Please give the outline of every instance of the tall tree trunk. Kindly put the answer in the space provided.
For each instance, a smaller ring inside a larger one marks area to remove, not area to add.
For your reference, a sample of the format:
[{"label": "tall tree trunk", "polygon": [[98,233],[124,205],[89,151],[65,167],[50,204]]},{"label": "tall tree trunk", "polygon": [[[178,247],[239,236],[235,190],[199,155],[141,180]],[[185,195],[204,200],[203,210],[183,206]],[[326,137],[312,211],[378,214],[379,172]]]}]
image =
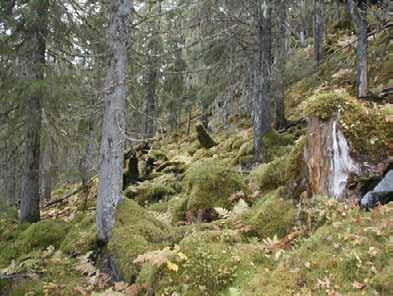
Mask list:
[{"label": "tall tree trunk", "polygon": [[112,14],[108,34],[108,42],[109,66],[106,77],[104,87],[105,91],[104,104],[104,114],[100,152],[99,183],[97,197],[96,224],[97,241],[106,245],[112,234],[112,229],[114,221],[116,207],[122,199],[123,172],[124,152],[124,140],[125,118],[126,99],[128,94],[127,85],[128,58],[127,53],[128,43],[130,38],[129,33],[129,29],[131,22],[131,14],[133,7],[133,1],[129,0],[113,0],[111,10]]},{"label": "tall tree trunk", "polygon": [[254,158],[256,162],[262,162],[263,158],[262,143],[263,138],[270,128],[270,121],[269,98],[271,94],[271,75],[272,47],[272,21],[271,17],[272,11],[272,0],[267,0],[263,1],[258,1],[257,14],[255,22],[256,26],[256,34],[257,52],[254,82],[254,109],[253,117],[254,139]]},{"label": "tall tree trunk", "polygon": [[368,61],[367,57],[368,51],[368,41],[367,36],[368,32],[367,11],[367,3],[361,1],[356,3],[354,0],[349,0],[350,5],[353,18],[356,28],[358,38],[357,55],[357,94],[359,98],[367,97],[368,93]]},{"label": "tall tree trunk", "polygon": [[[28,100],[25,107],[25,114],[24,123],[25,131],[24,166],[21,184],[21,196],[20,215],[19,219],[21,223],[26,222],[36,222],[40,220],[40,185],[39,181],[40,161],[40,141],[42,120],[41,99],[41,93],[37,90]],[[23,58],[25,66],[26,79],[32,83],[41,82],[44,78],[44,71],[46,44],[45,39],[47,28],[47,18],[49,5],[49,1],[44,0],[37,3],[32,3],[30,9],[35,12],[35,16],[26,30],[26,39],[22,51]]]},{"label": "tall tree trunk", "polygon": [[279,1],[276,7],[276,10],[278,18],[277,19],[278,33],[276,47],[277,45],[277,56],[276,71],[277,85],[275,103],[275,125],[276,129],[281,129],[285,127],[287,122],[285,116],[285,95],[284,78],[286,65],[287,55],[286,37],[287,9],[288,9],[286,1]]},{"label": "tall tree trunk", "polygon": [[314,0],[314,4],[313,9],[314,7],[313,20],[313,28],[314,50],[314,57],[317,63],[319,63],[322,59],[324,55],[324,49],[323,49],[325,33],[325,23],[326,25],[325,15],[324,0]]},{"label": "tall tree trunk", "polygon": [[48,139],[43,143],[44,148],[42,152],[42,157],[40,169],[41,169],[40,173],[41,183],[41,198],[46,201],[51,199],[52,185],[52,176],[51,172],[52,166],[51,156],[52,152],[50,138],[48,135]]}]

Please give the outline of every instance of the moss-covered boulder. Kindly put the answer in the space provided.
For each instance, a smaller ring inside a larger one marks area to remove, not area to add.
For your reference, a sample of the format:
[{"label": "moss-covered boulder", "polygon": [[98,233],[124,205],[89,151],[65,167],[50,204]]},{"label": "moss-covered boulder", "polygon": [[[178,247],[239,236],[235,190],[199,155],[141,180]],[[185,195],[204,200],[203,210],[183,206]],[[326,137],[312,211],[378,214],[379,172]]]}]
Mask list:
[{"label": "moss-covered boulder", "polygon": [[32,250],[44,250],[51,245],[56,248],[58,248],[63,240],[66,236],[69,229],[69,225],[63,221],[59,220],[45,220],[30,225],[27,229],[20,233],[16,241],[16,246],[22,250],[26,253]]},{"label": "moss-covered boulder", "polygon": [[[263,160],[266,162],[270,162],[275,158],[283,156],[289,152],[294,141],[294,137],[292,134],[286,133],[281,134],[276,131],[272,129],[263,137],[262,142],[262,146]],[[237,154],[234,160],[234,164],[240,164],[243,160],[243,162],[251,156],[253,156],[253,140],[251,139],[241,145]]]},{"label": "moss-covered boulder", "polygon": [[286,171],[288,162],[286,157],[282,157],[276,159],[271,162],[259,165],[251,172],[250,177],[250,182],[255,189],[260,190],[264,192],[269,191],[275,189],[280,186],[284,185],[287,180],[287,173]]},{"label": "moss-covered boulder", "polygon": [[293,181],[303,177],[304,163],[304,150],[306,142],[306,137],[302,135],[296,142],[294,146],[289,154],[287,158],[286,171],[286,178],[289,180],[293,180]]},{"label": "moss-covered boulder", "polygon": [[135,200],[139,204],[143,206],[150,203],[155,203],[167,199],[177,193],[173,188],[165,185],[153,182],[146,181],[135,186],[129,186],[124,192],[124,194],[127,198]]},{"label": "moss-covered boulder", "polygon": [[122,276],[127,281],[136,278],[141,267],[133,263],[137,256],[147,252],[160,249],[165,246],[171,244],[174,238],[174,232],[172,228],[156,219],[134,201],[126,199],[121,202],[116,211],[116,220],[113,228],[112,237],[108,245],[108,250],[114,257],[115,261]]},{"label": "moss-covered boulder", "polygon": [[194,164],[186,171],[184,179],[184,186],[188,199],[187,210],[196,210],[217,207],[231,208],[231,203],[229,199],[231,194],[240,191],[247,191],[244,180],[242,176],[232,169],[221,165],[218,161],[210,160],[205,161],[201,161]]},{"label": "moss-covered boulder", "polygon": [[280,238],[288,234],[295,225],[296,219],[296,208],[291,201],[280,198],[281,187],[274,192],[257,201],[253,206],[251,210],[243,214],[241,218],[242,223],[250,229],[247,235],[256,236],[263,238],[272,238],[276,236]]},{"label": "moss-covered boulder", "polygon": [[60,250],[65,253],[74,255],[77,254],[84,254],[91,250],[95,248],[96,238],[96,230],[95,215],[88,215],[86,216],[81,216],[75,219],[72,224],[70,230],[64,239],[60,246]]}]

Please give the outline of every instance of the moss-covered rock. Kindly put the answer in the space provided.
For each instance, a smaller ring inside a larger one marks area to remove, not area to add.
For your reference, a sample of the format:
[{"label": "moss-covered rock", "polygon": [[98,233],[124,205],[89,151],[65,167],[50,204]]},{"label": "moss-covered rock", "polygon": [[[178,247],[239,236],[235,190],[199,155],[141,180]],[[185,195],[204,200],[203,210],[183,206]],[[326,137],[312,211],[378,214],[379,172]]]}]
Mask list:
[{"label": "moss-covered rock", "polygon": [[124,194],[127,198],[135,200],[139,205],[145,205],[151,203],[155,203],[168,198],[176,193],[176,191],[170,187],[165,185],[154,182],[145,181],[135,186],[129,186],[124,192]]},{"label": "moss-covered rock", "polygon": [[289,154],[287,158],[286,171],[286,179],[289,180],[296,180],[303,177],[304,159],[304,149],[306,141],[306,137],[304,136],[300,138],[299,138]]},{"label": "moss-covered rock", "polygon": [[69,228],[68,224],[60,220],[45,220],[30,225],[27,229],[20,233],[16,241],[16,245],[27,254],[30,251],[35,249],[40,250],[44,250],[51,245],[58,248],[63,240],[66,236],[68,232]]},{"label": "moss-covered rock", "polygon": [[281,187],[274,192],[257,201],[253,206],[251,210],[242,215],[241,219],[244,225],[246,225],[250,228],[249,235],[256,236],[263,238],[267,237],[272,238],[276,236],[280,238],[286,235],[295,226],[296,218],[296,208],[291,201],[280,198]]},{"label": "moss-covered rock", "polygon": [[116,213],[116,219],[112,233],[112,237],[108,245],[108,251],[113,255],[120,272],[125,280],[129,282],[132,278],[136,278],[141,267],[133,263],[137,256],[149,251],[160,249],[164,246],[172,243],[174,236],[174,232],[172,228],[156,219],[134,201],[126,199],[118,206]]},{"label": "moss-covered rock", "polygon": [[186,172],[184,179],[184,185],[188,199],[187,210],[194,210],[217,207],[231,208],[231,204],[229,200],[230,195],[238,191],[246,191],[246,187],[242,176],[233,170],[220,164],[219,162],[211,160],[194,163]]},{"label": "moss-covered rock", "polygon": [[288,161],[286,157],[282,157],[276,159],[271,162],[259,165],[251,172],[250,177],[250,184],[257,189],[266,192],[275,189],[280,186],[284,185],[287,180],[287,175],[286,168],[287,170]]},{"label": "moss-covered rock", "polygon": [[87,216],[82,216],[75,218],[69,232],[64,239],[60,246],[60,250],[65,253],[74,255],[77,254],[84,254],[91,250],[95,249],[96,237],[96,230],[95,215],[89,215]]},{"label": "moss-covered rock", "polygon": [[[275,158],[280,157],[288,153],[294,141],[294,137],[292,134],[286,133],[281,134],[276,131],[272,129],[262,138],[262,146],[263,160],[266,162],[270,162]],[[248,140],[245,144],[243,139],[243,144],[241,145],[237,154],[234,160],[234,164],[240,164],[240,162],[248,157],[253,156],[253,140]]]},{"label": "moss-covered rock", "polygon": [[172,221],[174,223],[187,220],[186,219],[186,214],[185,216],[187,209],[188,199],[186,196],[180,195],[175,197],[169,201],[168,209],[171,215]]}]

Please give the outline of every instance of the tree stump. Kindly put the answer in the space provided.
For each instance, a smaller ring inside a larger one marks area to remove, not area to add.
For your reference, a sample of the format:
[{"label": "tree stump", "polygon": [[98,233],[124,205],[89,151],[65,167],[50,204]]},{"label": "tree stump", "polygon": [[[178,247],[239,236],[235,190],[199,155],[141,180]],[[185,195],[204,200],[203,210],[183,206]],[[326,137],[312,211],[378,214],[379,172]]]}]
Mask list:
[{"label": "tree stump", "polygon": [[197,124],[196,126],[197,136],[200,143],[201,147],[208,149],[218,145],[212,138],[205,129],[202,124]]}]

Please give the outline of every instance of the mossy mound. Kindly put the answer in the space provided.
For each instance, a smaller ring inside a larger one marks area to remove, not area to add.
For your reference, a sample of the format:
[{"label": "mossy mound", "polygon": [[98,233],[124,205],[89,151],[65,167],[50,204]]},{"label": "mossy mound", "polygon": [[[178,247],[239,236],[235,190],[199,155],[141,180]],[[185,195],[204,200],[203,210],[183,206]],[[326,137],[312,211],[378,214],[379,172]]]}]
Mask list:
[{"label": "mossy mound", "polygon": [[176,263],[176,270],[166,272],[156,288],[160,293],[165,291],[165,295],[171,295],[175,294],[184,295],[216,295],[230,285],[233,279],[239,264],[240,258],[237,253],[235,248],[226,244],[218,242],[207,242],[196,237],[190,237],[183,240],[179,245],[181,254],[184,254],[186,259],[182,262]]},{"label": "mossy mound", "polygon": [[135,278],[140,270],[140,267],[133,263],[137,256],[146,252],[160,249],[166,245],[171,244],[174,238],[174,232],[172,228],[156,219],[134,201],[125,199],[118,207],[116,213],[116,220],[113,229],[112,237],[108,245],[108,251],[113,255],[120,272],[125,281],[130,281]]},{"label": "mossy mound", "polygon": [[393,206],[376,208],[371,214],[356,210],[337,213],[336,218],[318,229],[312,236],[302,242],[300,247],[287,253],[274,271],[261,270],[254,275],[240,295],[259,295],[261,290],[267,295],[292,295],[296,293],[303,295],[391,295],[393,291],[393,283],[391,275],[391,245],[389,241],[392,235]]},{"label": "mossy mound", "polygon": [[124,192],[124,194],[127,198],[135,200],[139,204],[143,206],[150,203],[155,203],[167,199],[177,193],[173,188],[165,185],[153,182],[146,181],[141,183],[136,186],[129,186]]},{"label": "mossy mound", "polygon": [[289,154],[287,158],[286,171],[286,176],[287,180],[296,180],[303,177],[304,159],[304,150],[306,142],[306,138],[307,137],[303,136],[297,140],[294,146]]},{"label": "mossy mound", "polygon": [[339,113],[339,123],[347,139],[359,157],[367,156],[368,159],[377,161],[386,158],[387,154],[392,154],[391,146],[393,137],[393,123],[389,120],[384,112],[379,110],[366,108],[354,99],[344,92],[325,92],[312,97],[307,101],[305,109],[306,116],[314,116],[323,120],[328,120]]},{"label": "mossy mound", "polygon": [[288,163],[287,158],[282,157],[274,160],[268,163],[262,164],[258,166],[251,172],[250,177],[250,183],[256,188],[265,192],[275,189],[280,186],[284,185],[287,180],[287,175],[286,171]]},{"label": "mossy mound", "polygon": [[20,233],[16,241],[17,247],[21,249],[25,254],[33,250],[44,250],[51,245],[56,248],[58,248],[63,240],[66,236],[69,229],[69,225],[63,221],[59,220],[45,220],[30,225],[27,229]]},{"label": "mossy mound", "polygon": [[184,186],[188,199],[187,210],[194,210],[218,207],[230,208],[231,204],[229,198],[231,194],[240,191],[245,191],[247,190],[245,185],[244,178],[239,174],[233,170],[220,164],[218,161],[210,160],[205,161],[196,162],[186,171],[184,179]]},{"label": "mossy mound", "polygon": [[241,218],[243,224],[249,227],[248,235],[264,238],[277,236],[277,238],[281,238],[290,232],[291,229],[295,226],[296,218],[296,208],[291,201],[280,198],[281,187],[274,192],[257,201],[253,206],[251,210],[243,214]]},{"label": "mossy mound", "polygon": [[20,224],[18,225],[16,220],[12,219],[0,218],[0,269],[4,268],[10,264],[11,260],[17,258],[20,253],[19,248],[14,244],[19,235],[31,225],[27,224]]},{"label": "mossy mound", "polygon": [[[292,134],[286,133],[281,134],[276,131],[272,129],[263,137],[262,142],[262,146],[263,160],[266,162],[270,162],[275,158],[280,157],[286,154],[290,151],[290,148],[294,141],[294,137]],[[253,156],[253,140],[249,140],[240,146],[239,150],[234,160],[234,164],[239,164],[250,156]]]},{"label": "mossy mound", "polygon": [[84,254],[91,250],[95,248],[96,236],[96,230],[95,215],[89,215],[84,217],[82,216],[78,217],[73,222],[69,232],[64,239],[60,246],[60,249],[63,253],[75,255],[76,254]]},{"label": "mossy mound", "polygon": [[174,223],[187,220],[186,219],[186,215],[188,200],[187,196],[181,195],[179,195],[170,200],[168,205],[168,209],[171,215],[172,221]]},{"label": "mossy mound", "polygon": [[0,219],[16,219],[17,217],[17,209],[8,205],[4,202],[1,199],[0,201]]}]

